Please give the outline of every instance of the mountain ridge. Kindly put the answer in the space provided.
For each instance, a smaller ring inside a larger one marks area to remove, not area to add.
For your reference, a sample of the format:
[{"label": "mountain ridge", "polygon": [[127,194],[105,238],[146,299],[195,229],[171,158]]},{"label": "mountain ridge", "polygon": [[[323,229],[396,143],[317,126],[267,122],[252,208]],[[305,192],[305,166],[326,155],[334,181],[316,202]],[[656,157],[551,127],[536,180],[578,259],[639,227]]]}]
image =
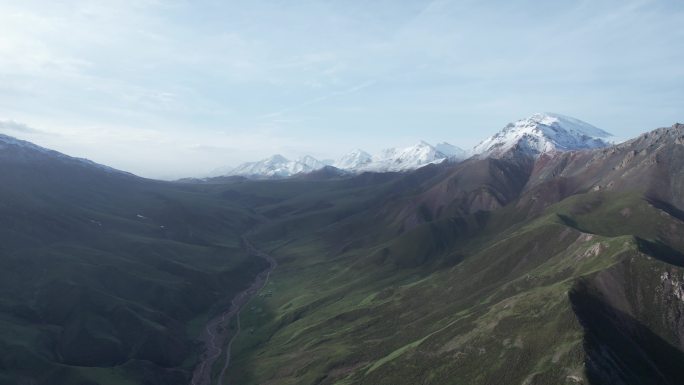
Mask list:
[{"label": "mountain ridge", "polygon": [[[510,156],[512,152],[519,152],[535,158],[542,154],[554,151],[562,152],[605,147],[611,144],[607,139],[613,137],[609,133],[578,119],[555,113],[536,113],[526,118],[507,124],[504,128],[467,151],[446,142],[433,145],[421,140],[416,145],[400,148],[394,147],[385,149],[374,155],[360,149],[353,150],[339,158],[331,165],[344,171],[355,173],[366,172],[400,172],[412,170],[434,163],[448,162],[459,162],[471,157],[501,157]],[[285,178],[301,173],[311,172],[324,167],[326,163],[318,161],[313,158],[308,167],[281,166],[278,172],[269,167],[271,157],[260,161],[244,163],[232,169],[223,170],[225,176],[236,175],[257,178]],[[282,164],[291,162],[283,157]]]},{"label": "mountain ridge", "polygon": [[37,145],[31,142],[0,133],[0,161],[7,163],[17,163],[56,162],[74,164],[89,168],[97,169],[106,172],[134,177],[135,175],[112,167],[97,163],[85,158],[73,157],[51,149]]}]

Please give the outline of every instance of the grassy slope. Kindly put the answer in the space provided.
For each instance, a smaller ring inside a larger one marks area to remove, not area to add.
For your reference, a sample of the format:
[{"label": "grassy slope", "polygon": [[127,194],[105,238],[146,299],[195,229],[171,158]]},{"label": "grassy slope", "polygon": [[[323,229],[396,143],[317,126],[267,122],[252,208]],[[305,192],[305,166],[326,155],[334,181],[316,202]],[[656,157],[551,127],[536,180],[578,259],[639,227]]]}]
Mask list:
[{"label": "grassy slope", "polygon": [[[269,289],[273,294],[256,299],[242,317],[244,333],[235,343],[235,362],[231,373],[234,382],[245,384],[417,384],[572,383],[577,380],[586,381],[584,340],[585,334],[568,296],[581,277],[591,277],[625,260],[650,260],[662,270],[666,265],[639,252],[643,240],[661,240],[673,245],[683,224],[634,194],[591,193],[573,196],[551,207],[533,220],[519,220],[520,207],[498,210],[467,240],[454,234],[455,243],[434,246],[458,228],[443,222],[431,223],[383,244],[346,250],[331,245],[333,228],[319,215],[293,219],[296,223],[320,221],[294,233],[286,220],[279,221],[260,238],[262,247],[270,249],[280,262]],[[288,233],[292,242],[269,241],[269,237],[280,232]],[[366,224],[369,233],[374,231],[373,224]]]}]

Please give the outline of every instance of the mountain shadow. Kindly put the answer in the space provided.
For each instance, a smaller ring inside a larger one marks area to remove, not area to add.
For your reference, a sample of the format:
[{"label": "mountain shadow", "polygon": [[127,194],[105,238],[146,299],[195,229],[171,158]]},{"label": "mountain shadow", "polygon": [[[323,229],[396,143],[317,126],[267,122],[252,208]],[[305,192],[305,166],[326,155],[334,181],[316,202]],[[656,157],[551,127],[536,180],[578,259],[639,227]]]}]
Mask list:
[{"label": "mountain shadow", "polygon": [[588,281],[584,280],[577,284],[569,294],[572,307],[585,331],[584,348],[586,355],[585,368],[587,377],[591,385],[634,385],[638,384],[649,385],[672,385],[681,384],[684,379],[684,352],[659,336],[634,317],[616,308],[598,295]]},{"label": "mountain shadow", "polygon": [[676,207],[669,203],[662,200],[655,198],[649,197],[645,200],[654,207],[663,211],[675,218],[676,218],[684,223],[684,211]]},{"label": "mountain shadow", "polygon": [[674,249],[668,245],[658,240],[647,240],[639,237],[635,237],[640,251],[666,263],[681,267],[684,267],[684,254]]}]

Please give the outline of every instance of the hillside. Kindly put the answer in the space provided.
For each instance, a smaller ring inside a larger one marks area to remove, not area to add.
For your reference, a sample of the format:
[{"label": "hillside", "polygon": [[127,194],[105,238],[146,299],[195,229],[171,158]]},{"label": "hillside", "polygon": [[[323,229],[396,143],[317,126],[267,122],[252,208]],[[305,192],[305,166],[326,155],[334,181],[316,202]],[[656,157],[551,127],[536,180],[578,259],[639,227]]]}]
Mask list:
[{"label": "hillside", "polygon": [[253,301],[241,321],[249,331],[237,337],[231,374],[233,383],[250,384],[487,384],[510,383],[539,384],[677,384],[681,378],[683,304],[680,286],[684,258],[681,169],[684,127],[680,125],[654,131],[617,147],[529,158],[473,159],[457,165],[426,167],[412,174],[390,177],[380,184],[366,185],[372,174],[344,180],[322,182],[298,191],[296,182],[263,182],[242,187],[266,201],[270,191],[292,191],[269,203],[253,205],[254,209],[271,220],[255,237],[258,245],[278,258],[279,268],[273,273],[269,294]]},{"label": "hillside", "polygon": [[246,286],[266,263],[251,257],[241,248],[239,235],[255,221],[253,216],[209,188],[151,181],[5,137],[0,144],[0,384],[187,384],[200,348],[195,341],[207,317],[224,307],[227,299]]}]

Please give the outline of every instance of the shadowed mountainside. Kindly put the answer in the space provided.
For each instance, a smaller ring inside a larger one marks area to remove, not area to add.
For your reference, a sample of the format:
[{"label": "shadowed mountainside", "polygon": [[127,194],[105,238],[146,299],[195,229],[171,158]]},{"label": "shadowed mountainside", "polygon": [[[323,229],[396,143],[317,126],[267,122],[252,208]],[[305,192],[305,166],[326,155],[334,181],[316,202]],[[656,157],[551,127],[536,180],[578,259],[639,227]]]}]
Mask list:
[{"label": "shadowed mountainside", "polygon": [[0,304],[0,384],[187,384],[198,350],[194,341],[206,318],[219,310],[265,266],[263,261],[249,257],[240,247],[240,234],[255,221],[252,215],[240,207],[210,192],[210,187],[172,184],[147,180],[91,163],[21,143],[0,150]]}]

